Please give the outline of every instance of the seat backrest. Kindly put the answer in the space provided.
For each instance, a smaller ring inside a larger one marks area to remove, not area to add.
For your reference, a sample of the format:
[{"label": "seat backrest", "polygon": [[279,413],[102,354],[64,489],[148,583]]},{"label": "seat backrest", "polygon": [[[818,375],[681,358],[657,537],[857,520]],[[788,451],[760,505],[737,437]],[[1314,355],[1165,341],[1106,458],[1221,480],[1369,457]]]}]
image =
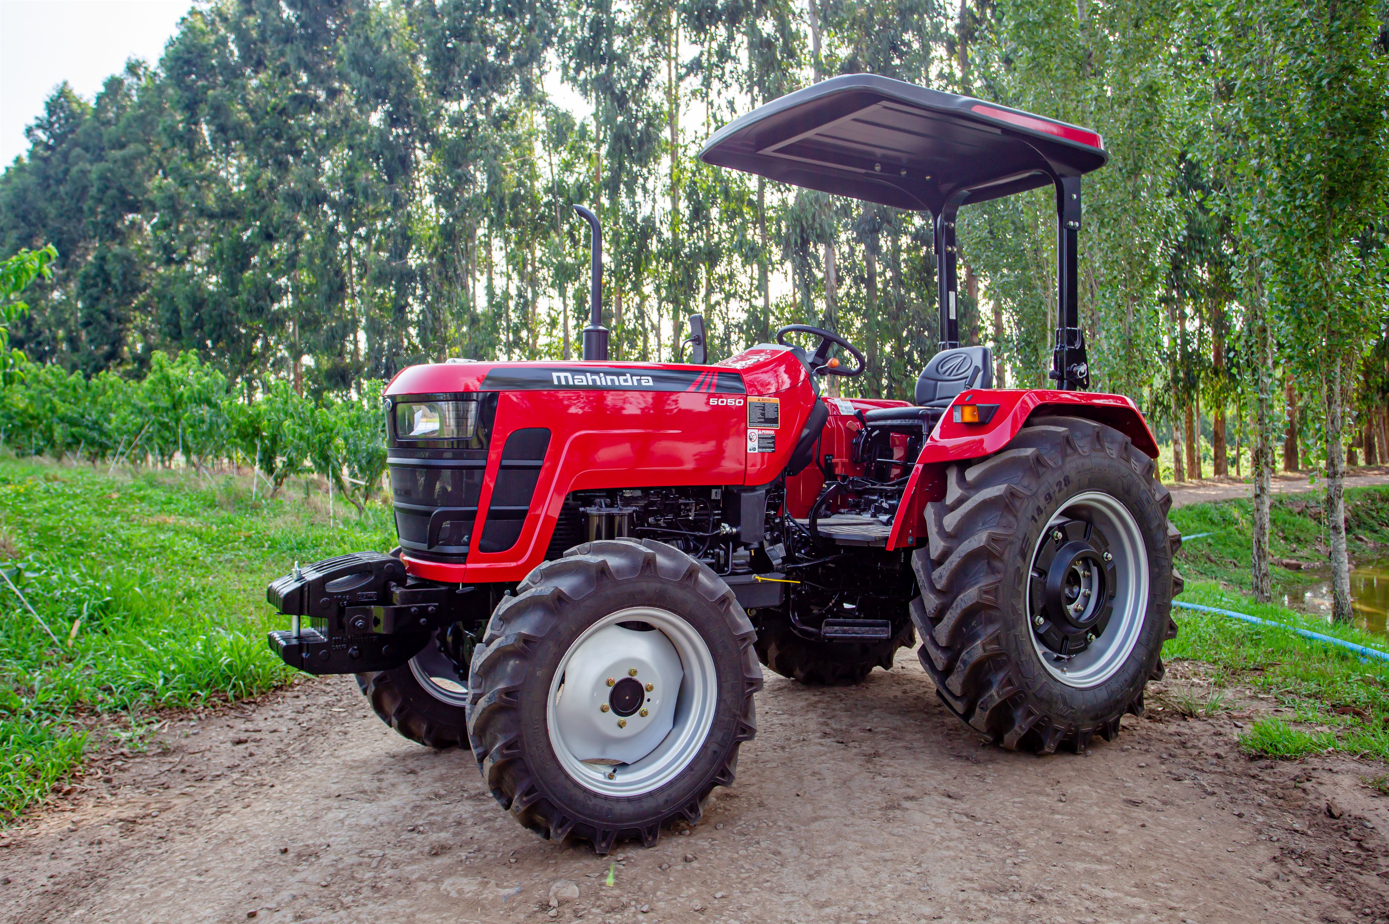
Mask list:
[{"label": "seat backrest", "polygon": [[990,388],[992,384],[992,357],[988,346],[968,346],[939,351],[928,363],[918,379],[915,392],[915,401],[918,406],[945,408],[963,391],[974,388]]}]

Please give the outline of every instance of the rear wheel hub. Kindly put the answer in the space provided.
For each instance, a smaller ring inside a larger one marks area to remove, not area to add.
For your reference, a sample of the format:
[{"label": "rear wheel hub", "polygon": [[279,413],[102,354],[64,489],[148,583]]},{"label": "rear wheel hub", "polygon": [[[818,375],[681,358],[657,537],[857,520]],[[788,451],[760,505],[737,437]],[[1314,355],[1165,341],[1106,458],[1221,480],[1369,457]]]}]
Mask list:
[{"label": "rear wheel hub", "polygon": [[1147,557],[1135,519],[1120,501],[1106,494],[1092,493],[1078,496],[1065,503],[1039,537],[1029,575],[1028,608],[1034,644],[1045,668],[1055,677],[1070,686],[1089,687],[1103,682],[1116,672],[1134,644],[1147,604]]}]

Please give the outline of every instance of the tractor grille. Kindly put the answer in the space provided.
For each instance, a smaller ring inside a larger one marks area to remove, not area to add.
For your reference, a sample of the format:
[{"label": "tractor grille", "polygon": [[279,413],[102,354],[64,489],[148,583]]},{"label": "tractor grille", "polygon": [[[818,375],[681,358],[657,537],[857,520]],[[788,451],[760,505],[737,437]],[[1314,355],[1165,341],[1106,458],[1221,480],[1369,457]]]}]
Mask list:
[{"label": "tractor grille", "polygon": [[[474,538],[495,414],[496,394],[401,396],[391,398],[388,463],[397,531],[401,547],[415,556],[453,563],[464,561],[471,545],[481,552],[502,552],[512,547],[520,535],[550,439],[549,429],[529,428],[512,432],[505,441],[481,537]],[[425,438],[411,438],[406,432],[424,433]]]}]

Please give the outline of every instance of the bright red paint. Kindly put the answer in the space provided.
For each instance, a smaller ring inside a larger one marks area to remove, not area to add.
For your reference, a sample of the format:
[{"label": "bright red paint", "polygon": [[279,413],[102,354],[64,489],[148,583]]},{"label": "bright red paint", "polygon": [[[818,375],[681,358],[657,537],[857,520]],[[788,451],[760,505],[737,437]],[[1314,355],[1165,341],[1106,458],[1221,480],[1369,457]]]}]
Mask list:
[{"label": "bright red paint", "polygon": [[[766,347],[750,350],[715,366],[639,363],[457,363],[410,367],[399,374],[386,390],[392,396],[480,391],[489,372],[529,371],[543,379],[563,370],[638,375],[654,370],[681,373],[691,378],[687,391],[667,391],[552,388],[547,385],[501,392],[470,552],[466,564],[444,564],[403,556],[410,573],[438,581],[476,583],[518,581],[542,561],[566,494],[576,490],[691,485],[764,485],[783,471],[815,398],[807,371],[790,351]],[[960,400],[1001,405],[989,426],[953,424],[948,411],[917,459],[889,541],[889,548],[909,547],[924,533],[924,503],[944,495],[943,463],[987,455],[1002,449],[1037,407],[1071,405],[1075,414],[1103,421],[1127,433],[1141,450],[1156,457],[1157,445],[1141,416],[1127,397],[1076,392],[979,390],[961,396]],[[531,427],[548,427],[553,435],[518,542],[504,553],[477,552],[503,446],[512,430]],[[824,399],[832,411],[817,448],[817,459],[830,455],[833,474],[858,474],[862,467],[852,463],[852,441],[861,426],[852,411],[905,404],[899,401]],[[777,397],[781,406],[773,453],[747,452],[747,397]],[[817,464],[788,480],[787,505],[792,515],[806,516],[825,479]],[[728,393],[738,375],[747,395]],[[904,453],[905,437],[894,442]]]},{"label": "bright red paint", "polygon": [[1102,137],[1093,131],[1047,119],[985,105],[977,104],[971,107],[972,111],[1009,124],[1041,132],[1098,149],[1103,149]]}]

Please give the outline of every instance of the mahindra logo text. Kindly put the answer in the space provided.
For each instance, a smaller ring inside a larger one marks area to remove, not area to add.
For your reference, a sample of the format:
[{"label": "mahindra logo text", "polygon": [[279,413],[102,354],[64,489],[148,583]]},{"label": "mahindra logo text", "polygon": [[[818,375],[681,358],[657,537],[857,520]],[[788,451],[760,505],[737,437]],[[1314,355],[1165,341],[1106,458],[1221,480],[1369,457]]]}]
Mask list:
[{"label": "mahindra logo text", "polygon": [[649,387],[654,385],[654,380],[649,376],[631,374],[575,373],[552,371],[552,384],[575,387]]}]

